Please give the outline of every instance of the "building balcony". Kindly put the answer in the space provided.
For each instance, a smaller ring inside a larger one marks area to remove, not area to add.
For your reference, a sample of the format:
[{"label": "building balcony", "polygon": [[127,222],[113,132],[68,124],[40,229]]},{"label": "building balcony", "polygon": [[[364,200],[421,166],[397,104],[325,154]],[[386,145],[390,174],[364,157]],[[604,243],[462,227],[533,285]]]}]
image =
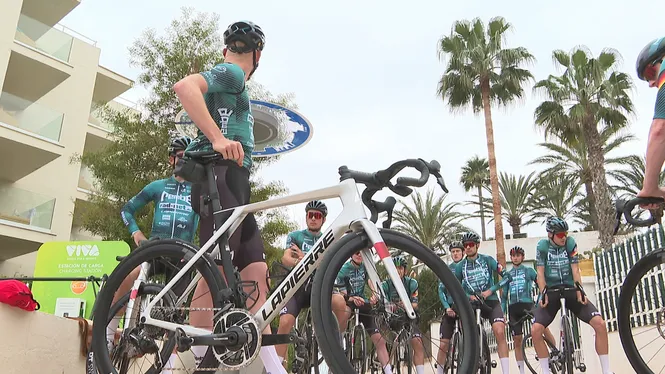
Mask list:
[{"label": "building balcony", "polygon": [[54,239],[51,229],[56,200],[55,198],[22,189],[4,182],[0,187],[0,260],[14,257],[37,250],[41,243]]},{"label": "building balcony", "polygon": [[53,26],[59,22],[82,2],[79,0],[23,0],[21,12],[26,15],[45,24]]},{"label": "building balcony", "polygon": [[63,123],[64,114],[38,103],[32,102],[7,92],[0,92],[0,122],[29,132],[44,138],[55,142],[59,141]]},{"label": "building balcony", "polygon": [[66,63],[70,63],[70,53],[73,45],[74,37],[65,32],[48,25],[24,14],[20,14],[15,35],[15,41],[23,45],[41,52],[56,59]]}]

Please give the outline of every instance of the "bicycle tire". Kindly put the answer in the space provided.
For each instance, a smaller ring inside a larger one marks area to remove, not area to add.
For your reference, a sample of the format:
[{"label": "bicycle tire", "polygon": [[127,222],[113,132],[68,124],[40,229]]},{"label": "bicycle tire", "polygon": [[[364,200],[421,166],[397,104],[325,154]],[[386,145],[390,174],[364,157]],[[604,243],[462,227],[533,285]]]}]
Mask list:
[{"label": "bicycle tire", "polygon": [[[530,332],[524,336],[522,343],[522,347],[523,357],[525,363],[527,367],[531,372],[533,374],[540,374],[542,370],[537,370],[532,366],[527,357],[525,353],[528,347],[527,346],[529,340],[533,341],[532,340],[532,336]],[[551,357],[551,352],[550,354],[549,360],[550,372],[552,374],[558,374],[555,363],[553,363]],[[544,339],[549,352],[550,352],[555,348],[548,340]]]},{"label": "bicycle tire", "polygon": [[630,270],[627,275],[621,288],[619,298],[617,316],[619,335],[625,353],[631,365],[638,373],[653,374],[653,372],[641,356],[637,347],[632,332],[631,319],[631,310],[632,302],[636,289],[640,283],[645,274],[655,267],[665,263],[665,249],[661,248],[653,251],[639,260]]},{"label": "bicycle tire", "polygon": [[[317,339],[314,333],[313,328],[310,321],[308,320],[305,325],[305,330],[308,337],[307,340],[309,344],[307,345],[310,347],[309,354],[309,360],[310,366],[307,370],[307,373],[311,373],[313,368],[314,374],[319,374],[319,365],[320,365],[318,353],[318,348]],[[308,313],[312,313],[309,310]]]},{"label": "bicycle tire", "polygon": [[444,371],[447,374],[449,368],[451,374],[460,373],[457,369],[457,350],[459,349],[460,333],[455,331],[452,338],[450,343],[446,361],[446,367]]},{"label": "bicycle tire", "polygon": [[[350,373],[353,368],[346,358],[342,348],[335,337],[339,336],[339,329],[332,311],[331,297],[338,271],[346,260],[355,252],[373,246],[364,232],[348,233],[331,245],[324,254],[315,276],[312,291],[312,312],[314,328],[319,332],[319,347],[332,372],[339,373]],[[433,271],[437,277],[445,286],[454,300],[460,300],[457,304],[462,328],[472,332],[476,323],[471,305],[463,290],[461,285],[450,269],[432,250],[416,240],[406,235],[390,229],[378,229],[387,247],[401,249],[415,256]],[[464,373],[471,373],[477,371],[478,343],[477,338],[471,334],[467,339],[463,339],[462,356],[458,371]]]},{"label": "bicycle tire", "polygon": [[[96,300],[95,320],[111,320],[110,309],[114,294],[124,279],[137,267],[156,258],[165,257],[187,261],[198,251],[197,247],[183,241],[172,239],[149,241],[141,250],[132,252],[120,262],[108,278],[106,284],[100,291]],[[106,324],[98,323],[93,324],[92,347],[98,371],[107,374],[118,374],[110,358],[106,341]],[[195,264],[193,268],[200,272],[203,278],[208,285],[213,303],[213,308],[221,307],[220,293],[221,275],[212,259],[208,254],[204,254]],[[208,352],[213,352],[209,347]]]},{"label": "bicycle tire", "polygon": [[565,343],[564,352],[564,367],[563,374],[574,374],[574,362],[573,364],[574,347],[572,329],[569,318],[564,317],[562,323],[564,331],[564,339]]},{"label": "bicycle tire", "polygon": [[[483,373],[482,368],[481,367],[480,373],[483,374],[491,374],[492,367],[491,362],[491,353],[490,355],[488,340],[487,335],[484,331],[480,334],[482,334],[482,356],[484,357],[480,357],[481,361],[485,361],[484,371]],[[479,326],[478,326],[481,330],[483,328]]]},{"label": "bicycle tire", "polygon": [[[365,373],[366,369],[366,363],[367,359],[366,350],[366,337],[364,328],[361,326],[355,326],[354,328],[352,341],[355,343],[352,346],[352,360],[357,363],[356,370],[355,372],[360,374]],[[358,353],[356,350],[356,344],[359,340],[360,344],[360,350]]]}]

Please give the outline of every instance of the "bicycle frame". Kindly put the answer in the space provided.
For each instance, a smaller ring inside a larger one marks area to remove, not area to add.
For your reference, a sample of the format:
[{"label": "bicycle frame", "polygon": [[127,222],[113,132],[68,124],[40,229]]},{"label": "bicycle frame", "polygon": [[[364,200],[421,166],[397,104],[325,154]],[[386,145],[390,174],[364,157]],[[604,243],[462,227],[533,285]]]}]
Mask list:
[{"label": "bicycle frame", "polygon": [[[363,250],[363,260],[371,259],[374,263],[383,262],[389,276],[395,285],[399,296],[405,307],[408,316],[413,319],[416,315],[406,291],[400,279],[390,254],[376,226],[368,219],[354,179],[347,179],[334,186],[223,210],[214,214],[231,211],[231,215],[213,235],[166,285],[162,290],[148,305],[141,315],[146,324],[173,331],[180,327],[188,336],[204,336],[212,333],[208,330],[161,320],[151,317],[151,310],[157,303],[194,265],[209,249],[216,245],[219,238],[228,231],[229,238],[249,213],[292,205],[318,199],[339,198],[344,208],[313,247],[291,271],[254,315],[261,332],[276,317],[280,311],[318,267],[322,259],[322,254],[334,243],[350,230],[351,232],[365,231],[380,260],[374,260],[371,249]],[[366,266],[371,281],[379,285],[381,281],[372,266]],[[194,279],[187,288],[183,296],[188,294],[199,279]]]}]

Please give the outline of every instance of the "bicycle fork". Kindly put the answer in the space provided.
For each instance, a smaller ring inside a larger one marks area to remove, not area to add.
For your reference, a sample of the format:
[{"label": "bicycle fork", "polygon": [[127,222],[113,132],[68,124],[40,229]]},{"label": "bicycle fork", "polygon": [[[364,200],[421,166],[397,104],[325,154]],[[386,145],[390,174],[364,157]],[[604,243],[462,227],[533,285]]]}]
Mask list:
[{"label": "bicycle fork", "polygon": [[[147,280],[150,268],[150,264],[148,262],[144,262],[141,266],[139,274],[137,278],[134,282],[130,291],[130,295],[128,301],[125,312],[125,320],[124,329],[128,328],[133,327],[132,317],[134,313],[134,308],[135,302],[138,296],[139,289],[143,283]],[[130,318],[128,323],[127,318]]]}]

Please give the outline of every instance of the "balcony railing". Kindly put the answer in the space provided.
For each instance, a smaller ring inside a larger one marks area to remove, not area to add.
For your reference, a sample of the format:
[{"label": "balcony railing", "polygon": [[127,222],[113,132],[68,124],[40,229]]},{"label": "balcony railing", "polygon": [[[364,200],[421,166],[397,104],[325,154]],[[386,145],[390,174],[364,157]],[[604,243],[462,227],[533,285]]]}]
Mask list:
[{"label": "balcony railing", "polygon": [[0,92],[0,122],[4,124],[25,130],[55,141],[59,141],[63,122],[63,114],[38,103],[33,102],[5,92]]},{"label": "balcony railing", "polygon": [[0,220],[8,221],[49,230],[51,227],[56,199],[9,185],[0,185]]},{"label": "balcony railing", "polygon": [[96,181],[92,173],[89,168],[85,164],[81,164],[80,172],[79,176],[78,187],[88,191],[94,192],[95,190],[94,183],[95,185]]},{"label": "balcony railing", "polygon": [[73,42],[73,36],[42,23],[28,16],[21,14],[19,19],[15,36],[15,40],[41,51],[62,61],[69,62],[71,49]]},{"label": "balcony railing", "polygon": [[[103,109],[106,105],[98,103],[93,103],[90,114],[88,122],[93,125],[112,131],[114,127],[112,123],[106,120],[103,115]],[[124,111],[130,109],[137,109],[137,104],[130,101],[121,97],[119,97],[107,103],[108,107],[113,110],[118,111]]]}]

